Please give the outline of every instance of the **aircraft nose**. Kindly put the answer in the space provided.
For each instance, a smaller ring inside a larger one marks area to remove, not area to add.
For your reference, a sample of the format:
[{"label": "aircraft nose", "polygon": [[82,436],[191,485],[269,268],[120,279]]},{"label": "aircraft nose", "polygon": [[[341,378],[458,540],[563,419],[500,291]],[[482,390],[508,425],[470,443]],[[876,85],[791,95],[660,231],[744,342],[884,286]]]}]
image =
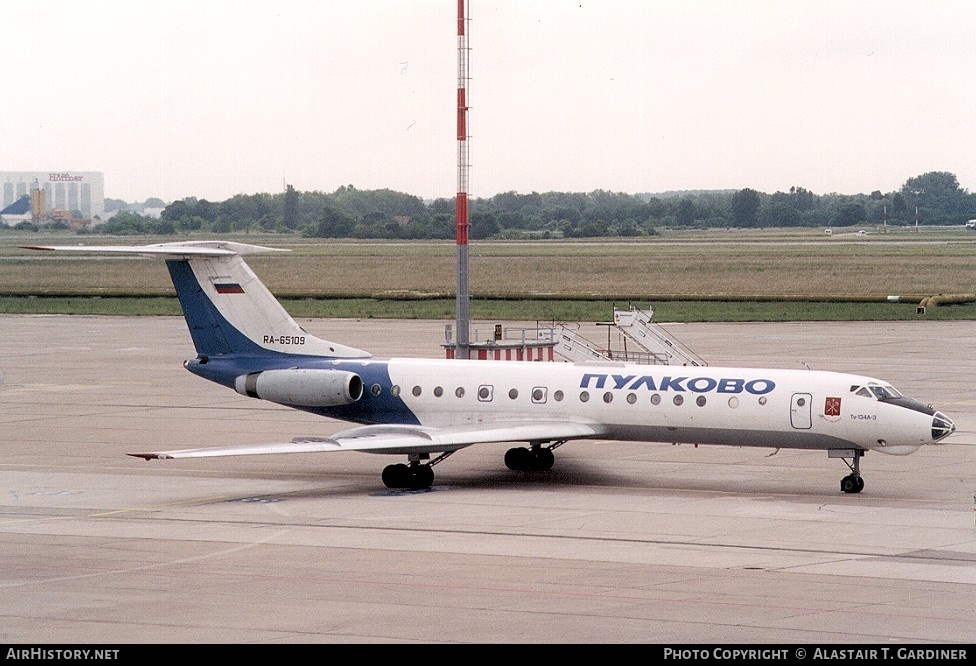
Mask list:
[{"label": "aircraft nose", "polygon": [[939,442],[952,434],[955,430],[955,424],[946,416],[940,412],[936,412],[933,417],[932,428],[931,432],[933,443]]}]

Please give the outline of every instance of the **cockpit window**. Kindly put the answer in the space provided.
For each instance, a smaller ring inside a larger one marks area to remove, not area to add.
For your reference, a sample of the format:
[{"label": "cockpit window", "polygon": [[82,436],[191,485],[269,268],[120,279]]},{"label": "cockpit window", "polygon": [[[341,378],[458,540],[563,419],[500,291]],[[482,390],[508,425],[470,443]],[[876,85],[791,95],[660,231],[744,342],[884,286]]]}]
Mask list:
[{"label": "cockpit window", "polygon": [[893,392],[893,390],[889,390],[889,387],[879,386],[871,386],[870,388],[878,400],[886,400],[891,399],[897,397]]},{"label": "cockpit window", "polygon": [[885,385],[869,384],[868,386],[858,388],[855,394],[865,397],[873,397],[879,400],[888,400],[902,397],[902,394],[889,385]]}]

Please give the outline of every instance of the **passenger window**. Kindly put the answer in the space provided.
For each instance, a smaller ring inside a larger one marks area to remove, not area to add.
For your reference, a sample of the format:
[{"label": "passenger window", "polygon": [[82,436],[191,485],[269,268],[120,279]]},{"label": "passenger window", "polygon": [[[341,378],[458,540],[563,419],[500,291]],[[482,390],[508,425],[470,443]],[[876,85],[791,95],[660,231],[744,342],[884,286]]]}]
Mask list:
[{"label": "passenger window", "polygon": [[547,396],[547,389],[544,387],[536,387],[532,389],[531,398],[532,396],[532,402],[536,404],[542,404],[546,402]]},{"label": "passenger window", "polygon": [[480,385],[478,392],[478,397],[479,401],[484,402],[488,402],[492,401],[493,397],[493,386],[489,385]]},{"label": "passenger window", "polygon": [[582,391],[579,397],[581,402],[587,402],[589,399],[589,393],[586,391]]}]

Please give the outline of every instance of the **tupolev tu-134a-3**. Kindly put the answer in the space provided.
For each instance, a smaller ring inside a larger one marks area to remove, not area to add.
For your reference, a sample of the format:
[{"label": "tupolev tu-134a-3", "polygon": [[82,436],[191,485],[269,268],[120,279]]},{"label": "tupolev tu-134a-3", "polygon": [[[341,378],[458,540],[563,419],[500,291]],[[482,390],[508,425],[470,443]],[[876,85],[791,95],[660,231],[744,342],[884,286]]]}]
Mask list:
[{"label": "tupolev tu-134a-3", "polygon": [[250,397],[359,425],[325,437],[298,437],[289,441],[127,454],[149,460],[265,454],[352,451],[406,456],[406,462],[386,465],[381,478],[388,488],[427,489],[434,483],[432,467],[462,448],[481,443],[520,443],[505,454],[505,465],[515,471],[551,470],[556,448],[572,440],[609,440],[825,450],[830,457],[842,458],[851,472],[839,484],[844,493],[859,493],[864,486],[859,463],[866,450],[904,456],[953,434],[954,422],[931,406],[901,394],[889,382],[865,376],[826,371],[548,362],[374,357],[368,352],[315,337],[295,322],[242,258],[247,254],[276,251],[271,248],[225,241],[194,241],[135,246],[32,246],[28,249],[137,254],[166,260],[197,355],[183,364],[188,371]]}]

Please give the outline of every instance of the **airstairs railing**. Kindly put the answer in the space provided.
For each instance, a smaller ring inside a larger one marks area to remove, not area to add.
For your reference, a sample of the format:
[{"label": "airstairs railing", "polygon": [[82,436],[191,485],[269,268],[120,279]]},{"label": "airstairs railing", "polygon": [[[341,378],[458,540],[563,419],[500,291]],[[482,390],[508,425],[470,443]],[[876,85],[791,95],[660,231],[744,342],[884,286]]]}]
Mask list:
[{"label": "airstairs railing", "polygon": [[667,359],[665,364],[670,365],[705,366],[706,362],[662,327],[651,322],[653,312],[649,313],[632,306],[629,310],[614,310],[614,327],[628,339],[637,345],[644,352],[656,358],[663,356]]},{"label": "airstairs railing", "polygon": [[[556,341],[555,353],[567,360],[577,362],[605,362],[610,361],[654,365],[706,366],[707,363],[663,328],[651,322],[652,314],[633,307],[628,310],[614,310],[614,321],[600,324],[608,327],[606,345],[600,345],[581,335],[578,324],[574,327],[558,323],[551,328],[541,330],[540,335],[549,335]],[[612,332],[617,332],[616,344],[612,339]]]}]

